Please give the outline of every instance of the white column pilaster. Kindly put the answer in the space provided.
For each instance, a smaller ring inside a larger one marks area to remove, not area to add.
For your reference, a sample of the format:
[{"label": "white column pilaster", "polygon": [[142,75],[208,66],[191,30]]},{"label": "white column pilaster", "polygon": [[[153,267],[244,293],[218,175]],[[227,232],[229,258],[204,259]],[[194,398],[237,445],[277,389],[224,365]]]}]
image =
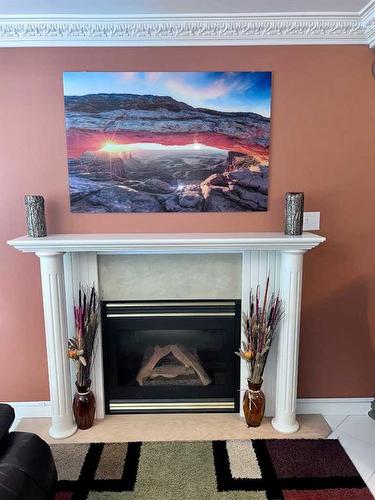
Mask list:
[{"label": "white column pilaster", "polygon": [[[75,336],[75,329],[73,309],[74,301],[78,294],[80,284],[90,287],[94,285],[99,292],[99,285],[97,252],[75,252],[73,253],[65,253],[64,258],[66,299],[68,310],[67,318],[68,320],[68,332],[70,337]],[[91,374],[91,389],[95,395],[96,405],[95,419],[103,419],[105,415],[104,381],[103,360],[103,355],[101,325],[99,322],[97,333],[97,337],[95,349],[95,357]],[[75,391],[75,377],[73,375],[71,379],[72,390]]]},{"label": "white column pilaster", "polygon": [[72,407],[72,395],[71,391],[69,361],[67,355],[67,323],[65,293],[63,256],[63,252],[47,251],[37,251],[36,254],[40,260],[46,339],[48,364],[50,394],[52,407],[52,423],[49,433],[55,439],[65,438],[75,433],[77,428],[73,418]]},{"label": "white column pilaster", "polygon": [[296,417],[297,382],[298,374],[299,336],[302,286],[303,250],[287,250],[281,252],[280,275],[280,290],[284,312],[284,315],[280,324],[278,350],[276,384],[276,395],[275,416],[272,421],[273,427],[281,433],[292,433],[297,431],[299,427]]},{"label": "white column pilaster", "polygon": [[[241,335],[239,349],[246,333],[243,332],[244,327],[242,319],[244,314],[249,314],[249,301],[251,286],[251,250],[242,251],[242,282],[241,313]],[[239,406],[239,411],[241,416],[244,417],[243,407],[242,403],[245,390],[249,387],[247,381],[249,375],[246,361],[240,358],[240,383]]]}]

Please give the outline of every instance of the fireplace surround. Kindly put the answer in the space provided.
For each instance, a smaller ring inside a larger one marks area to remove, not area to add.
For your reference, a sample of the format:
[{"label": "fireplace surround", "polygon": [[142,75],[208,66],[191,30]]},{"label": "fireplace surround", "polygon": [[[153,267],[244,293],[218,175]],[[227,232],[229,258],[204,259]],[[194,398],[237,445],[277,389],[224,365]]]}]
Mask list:
[{"label": "fireplace surround", "polygon": [[[72,386],[69,362],[66,354],[67,338],[74,334],[73,297],[79,283],[99,284],[98,255],[140,255],[149,254],[168,255],[172,254],[187,255],[210,254],[214,258],[215,254],[241,254],[241,288],[242,312],[246,312],[250,290],[259,285],[263,286],[269,274],[271,290],[279,290],[284,307],[284,316],[280,324],[277,343],[269,359],[264,382],[264,391],[270,406],[268,414],[273,415],[272,425],[280,432],[290,433],[298,431],[296,413],[300,313],[301,307],[303,254],[325,241],[324,237],[305,232],[300,236],[287,236],[281,233],[214,233],[208,234],[61,234],[34,239],[26,236],[10,240],[8,244],[23,252],[34,252],[40,260],[49,378],[52,412],[50,435],[54,438],[66,438],[76,431],[71,408],[72,398]],[[97,418],[104,418],[105,412],[102,340],[100,333],[97,355],[93,375],[93,387],[97,403]],[[247,367],[241,361],[240,370],[240,390],[246,389]]]}]

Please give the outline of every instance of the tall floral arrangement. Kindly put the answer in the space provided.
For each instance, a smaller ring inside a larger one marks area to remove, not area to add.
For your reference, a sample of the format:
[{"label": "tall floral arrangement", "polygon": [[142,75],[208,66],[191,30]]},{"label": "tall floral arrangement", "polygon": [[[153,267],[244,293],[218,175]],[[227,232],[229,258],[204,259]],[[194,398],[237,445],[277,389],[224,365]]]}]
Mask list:
[{"label": "tall floral arrangement", "polygon": [[281,301],[278,294],[273,294],[268,299],[269,283],[269,276],[267,279],[263,300],[261,300],[259,286],[257,288],[255,294],[251,291],[249,303],[249,312],[243,314],[243,329],[245,336],[242,346],[236,354],[246,361],[249,374],[248,379],[251,384],[261,384],[264,370],[269,351],[275,336],[276,328],[281,318],[283,313]]},{"label": "tall floral arrangement", "polygon": [[90,288],[84,287],[80,284],[78,302],[74,306],[75,330],[75,337],[68,340],[68,354],[69,358],[75,361],[76,371],[76,385],[79,391],[84,389],[88,390],[91,383],[91,370],[95,354],[97,332],[100,319],[100,303],[98,299],[98,295],[94,286]]}]

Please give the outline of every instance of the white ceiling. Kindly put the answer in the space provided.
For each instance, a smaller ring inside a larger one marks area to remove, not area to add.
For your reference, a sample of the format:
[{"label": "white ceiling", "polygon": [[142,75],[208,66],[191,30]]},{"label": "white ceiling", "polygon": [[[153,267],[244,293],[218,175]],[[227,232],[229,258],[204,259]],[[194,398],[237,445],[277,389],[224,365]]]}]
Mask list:
[{"label": "white ceiling", "polygon": [[358,13],[368,4],[368,0],[265,0],[192,0],[186,1],[176,0],[44,0],[0,0],[0,15],[28,15],[37,14],[42,15],[69,14],[96,15],[141,15],[206,14],[241,13],[254,14],[265,13],[269,14],[280,13],[311,13],[315,12],[324,13]]}]

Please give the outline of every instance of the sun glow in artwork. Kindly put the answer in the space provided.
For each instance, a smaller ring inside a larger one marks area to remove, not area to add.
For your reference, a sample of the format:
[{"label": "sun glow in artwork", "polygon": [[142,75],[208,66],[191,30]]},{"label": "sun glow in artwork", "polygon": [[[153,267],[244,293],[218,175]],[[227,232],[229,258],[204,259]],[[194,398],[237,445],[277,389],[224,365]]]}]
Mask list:
[{"label": "sun glow in artwork", "polygon": [[141,72],[69,72],[64,74],[64,92],[71,208],[73,212],[220,212],[267,211],[268,193],[271,98],[271,72],[207,72],[203,73]]},{"label": "sun glow in artwork", "polygon": [[155,143],[138,143],[122,144],[114,143],[108,140],[97,152],[104,152],[112,154],[116,154],[126,152],[145,150],[154,151],[175,151],[204,150],[202,149],[214,151],[215,150],[220,151],[219,149],[211,146],[206,146],[202,144],[198,143],[189,144],[185,145],[177,145],[169,146],[161,144]]}]

